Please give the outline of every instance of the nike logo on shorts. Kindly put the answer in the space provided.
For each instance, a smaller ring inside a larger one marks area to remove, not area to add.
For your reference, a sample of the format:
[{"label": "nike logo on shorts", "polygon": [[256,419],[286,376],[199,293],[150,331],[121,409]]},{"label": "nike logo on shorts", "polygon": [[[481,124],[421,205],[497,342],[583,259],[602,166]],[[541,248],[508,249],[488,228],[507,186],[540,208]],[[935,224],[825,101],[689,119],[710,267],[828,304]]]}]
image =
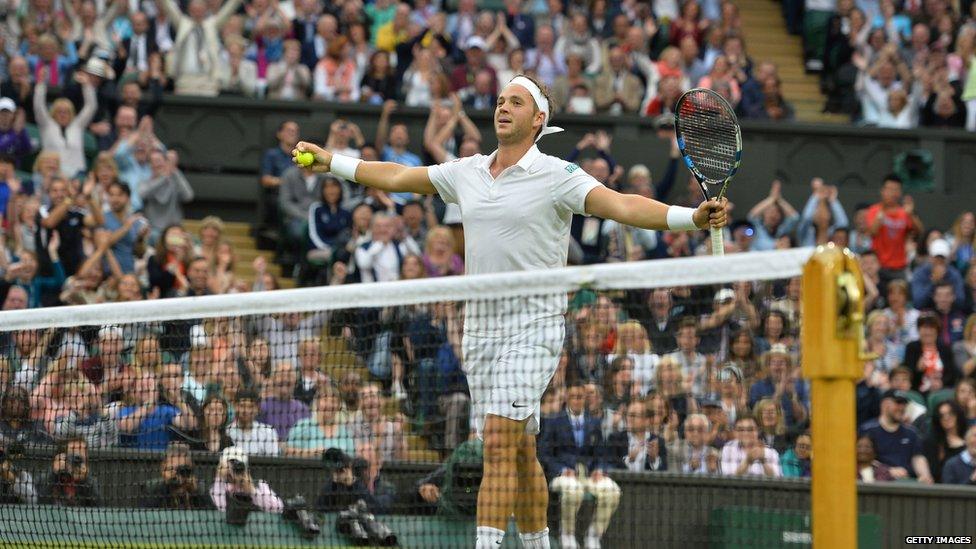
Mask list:
[{"label": "nike logo on shorts", "polygon": [[513,408],[521,408],[528,407],[528,405],[520,405],[515,402],[513,402],[512,405]]}]

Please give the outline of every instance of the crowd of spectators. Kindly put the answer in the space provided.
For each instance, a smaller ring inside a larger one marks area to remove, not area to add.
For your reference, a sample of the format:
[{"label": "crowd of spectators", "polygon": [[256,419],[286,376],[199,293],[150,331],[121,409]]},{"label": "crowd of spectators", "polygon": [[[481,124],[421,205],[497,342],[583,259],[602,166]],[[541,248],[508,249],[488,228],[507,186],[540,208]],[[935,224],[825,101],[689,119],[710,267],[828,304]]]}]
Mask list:
[{"label": "crowd of spectators", "polygon": [[822,89],[828,96],[825,111],[851,114],[854,122],[888,128],[908,128],[923,127],[976,129],[976,71],[970,70],[976,58],[976,9],[971,1],[928,0],[924,1],[868,0],[812,0],[807,2],[804,10],[803,2],[789,0],[782,2],[789,31],[803,35],[807,69],[822,73]]}]

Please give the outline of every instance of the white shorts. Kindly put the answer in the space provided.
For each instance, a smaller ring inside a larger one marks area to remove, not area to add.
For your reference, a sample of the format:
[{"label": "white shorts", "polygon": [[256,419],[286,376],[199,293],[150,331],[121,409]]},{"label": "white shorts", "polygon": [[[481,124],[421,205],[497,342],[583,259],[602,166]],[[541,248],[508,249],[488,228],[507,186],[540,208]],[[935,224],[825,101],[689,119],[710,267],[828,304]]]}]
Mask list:
[{"label": "white shorts", "polygon": [[530,418],[526,425],[526,433],[535,435],[539,432],[540,405],[542,397],[557,368],[565,336],[564,322],[562,317],[542,322],[538,322],[525,326],[520,332],[505,336],[489,337],[464,334],[462,341],[463,365],[471,395],[471,408],[473,427],[480,439],[483,432],[485,416],[491,414],[519,421]]}]

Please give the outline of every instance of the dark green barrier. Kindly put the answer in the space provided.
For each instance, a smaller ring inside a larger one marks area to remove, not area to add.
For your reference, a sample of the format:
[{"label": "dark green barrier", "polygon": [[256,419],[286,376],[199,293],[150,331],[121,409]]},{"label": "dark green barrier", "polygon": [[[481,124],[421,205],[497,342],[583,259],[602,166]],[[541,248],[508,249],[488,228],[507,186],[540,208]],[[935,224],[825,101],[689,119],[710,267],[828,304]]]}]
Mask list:
[{"label": "dark green barrier", "polygon": [[[708,546],[712,549],[735,549],[740,547],[787,548],[804,547],[812,545],[812,535],[810,513],[745,507],[723,507],[712,511],[709,525],[711,541]],[[881,520],[880,516],[861,514],[858,520],[858,549],[880,549],[882,545],[882,535]]]}]

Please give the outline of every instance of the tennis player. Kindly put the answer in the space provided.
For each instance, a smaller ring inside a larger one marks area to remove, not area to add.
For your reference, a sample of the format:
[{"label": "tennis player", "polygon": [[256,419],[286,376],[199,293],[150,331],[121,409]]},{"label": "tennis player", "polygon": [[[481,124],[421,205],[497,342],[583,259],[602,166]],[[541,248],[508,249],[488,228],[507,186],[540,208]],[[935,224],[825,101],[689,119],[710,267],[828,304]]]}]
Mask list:
[{"label": "tennis player", "polygon": [[[566,266],[572,214],[587,214],[637,227],[659,230],[692,230],[726,225],[726,201],[706,201],[696,209],[666,205],[654,200],[609,189],[574,164],[540,152],[535,143],[542,137],[563,130],[549,125],[551,104],[546,90],[531,77],[519,75],[506,85],[498,97],[493,120],[499,148],[490,155],[477,155],[427,167],[410,167],[388,162],[369,162],[332,153],[306,141],[298,143],[293,154],[313,153],[312,171],[329,171],[348,180],[393,193],[439,194],[445,202],[459,204],[465,236],[465,266],[468,274],[556,268]],[[476,549],[495,549],[501,545],[509,518],[514,514],[525,548],[549,548],[547,521],[548,489],[536,452],[541,398],[556,369],[564,338],[565,295],[501,300],[474,301],[466,304],[462,357],[472,399],[474,421],[484,444],[484,474],[478,497]]]}]

